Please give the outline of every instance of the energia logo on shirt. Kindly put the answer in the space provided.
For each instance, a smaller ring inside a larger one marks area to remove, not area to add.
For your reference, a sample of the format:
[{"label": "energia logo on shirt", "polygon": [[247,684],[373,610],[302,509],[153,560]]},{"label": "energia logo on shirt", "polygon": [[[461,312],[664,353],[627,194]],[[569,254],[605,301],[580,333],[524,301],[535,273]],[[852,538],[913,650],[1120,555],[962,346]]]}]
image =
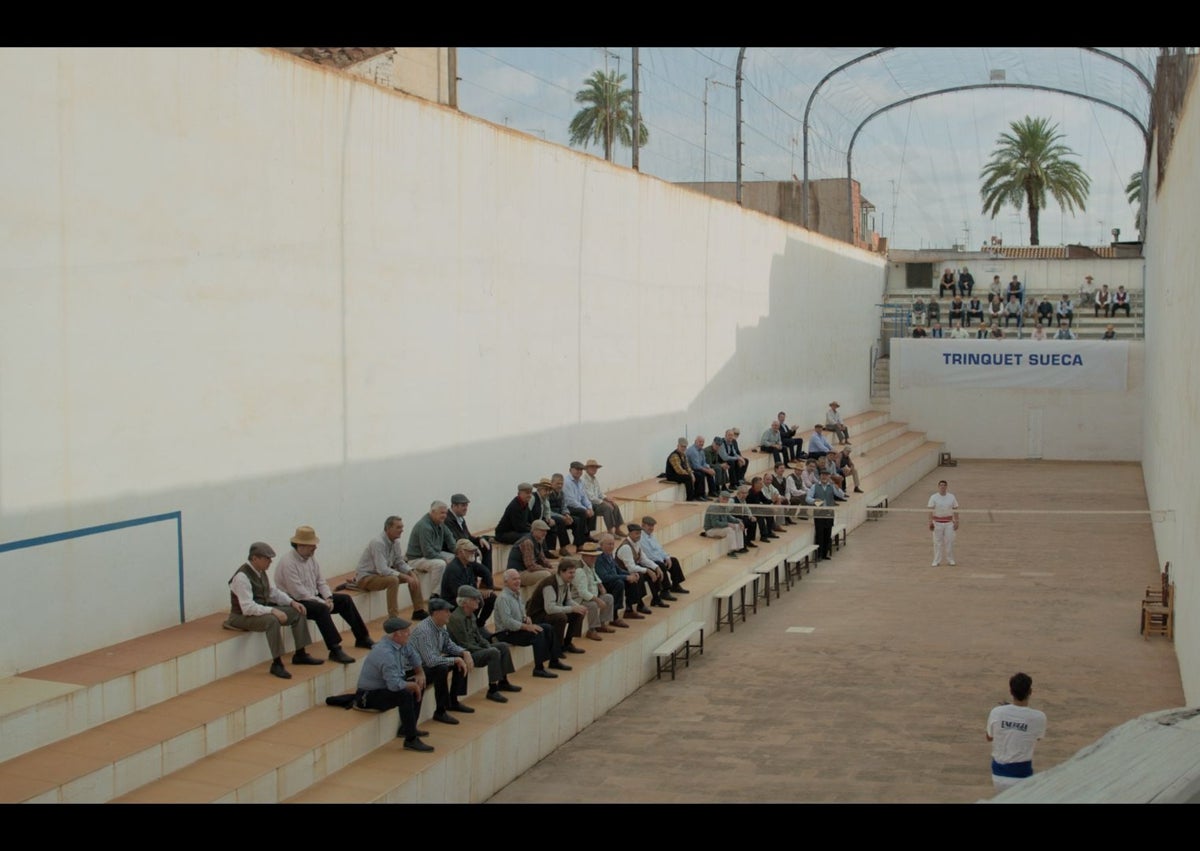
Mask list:
[{"label": "energia logo on shirt", "polygon": [[1001,720],[1001,729],[1012,729],[1024,732],[1028,732],[1028,724],[1024,722],[1011,721],[1007,720]]}]

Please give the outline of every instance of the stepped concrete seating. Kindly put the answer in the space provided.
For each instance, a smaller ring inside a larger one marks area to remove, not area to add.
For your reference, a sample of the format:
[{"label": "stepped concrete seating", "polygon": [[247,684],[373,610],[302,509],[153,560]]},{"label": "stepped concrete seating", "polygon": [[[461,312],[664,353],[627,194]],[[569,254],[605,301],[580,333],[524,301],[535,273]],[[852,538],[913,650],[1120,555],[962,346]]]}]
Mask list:
[{"label": "stepped concrete seating", "polygon": [[[473,673],[466,702],[478,710],[455,728],[429,723],[434,754],[401,752],[396,713],[363,713],[325,706],[324,697],[354,690],[359,665],[290,666],[293,680],[269,677],[266,643],[259,634],[223,630],[224,611],[0,681],[0,802],[232,801],[482,801],[656,675],[655,649],[690,622],[716,626],[712,592],[738,576],[812,543],[812,527],[802,523],[738,560],[726,559],[727,541],[699,536],[705,505],[682,503],[682,487],[653,479],[611,492],[629,521],[651,512],[658,521],[657,537],[683,564],[691,594],[599,642],[586,642],[586,653],[568,658],[574,669],[553,680],[531,679],[532,650],[513,647],[517,683],[525,689],[502,705],[483,700],[486,672]],[[839,506],[839,520],[852,530],[863,521],[872,492],[898,494],[934,468],[941,446],[888,421],[887,413],[868,412],[848,418],[864,493]],[[386,614],[385,592],[357,592],[352,596],[375,637]],[[751,474],[767,469],[771,456],[752,453]],[[346,651],[363,658],[344,629]],[[432,696],[422,706],[423,720],[433,714]],[[325,650],[314,630],[314,655]]]},{"label": "stepped concrete seating", "polygon": [[[1144,305],[1143,292],[1130,290],[1130,316],[1126,317],[1124,311],[1110,318],[1105,318],[1103,313],[1096,317],[1092,306],[1081,306],[1077,288],[1069,291],[1075,309],[1074,314],[1073,329],[1080,340],[1101,339],[1107,324],[1114,324],[1118,340],[1129,340],[1142,339],[1144,335]],[[902,294],[894,293],[888,295],[884,303],[893,311],[910,306],[916,294],[920,293],[927,302],[931,296],[931,292],[927,290],[913,290]],[[1063,293],[1061,290],[1031,289],[1026,292],[1026,298],[1034,298],[1039,301],[1044,294],[1055,308]],[[948,305],[950,300],[948,296],[940,300],[942,311],[942,325],[948,331],[951,327],[948,317]],[[1016,332],[1015,322],[1005,332]],[[1050,327],[1057,330],[1057,316]],[[932,291],[932,297],[936,298],[936,286]],[[982,299],[986,308],[986,290]],[[1026,328],[1022,333],[1027,334],[1030,328]],[[977,322],[972,325],[972,329],[977,326]]]}]

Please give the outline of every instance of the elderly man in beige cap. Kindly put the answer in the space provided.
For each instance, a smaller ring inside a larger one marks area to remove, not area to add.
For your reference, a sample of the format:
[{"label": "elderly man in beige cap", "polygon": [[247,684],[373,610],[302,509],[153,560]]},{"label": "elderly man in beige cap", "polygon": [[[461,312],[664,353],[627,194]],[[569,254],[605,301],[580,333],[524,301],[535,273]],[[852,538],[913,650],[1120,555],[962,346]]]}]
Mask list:
[{"label": "elderly man in beige cap", "polygon": [[606,590],[595,570],[595,558],[599,553],[599,548],[593,544],[591,549],[586,544],[579,555],[580,563],[572,580],[573,596],[587,608],[585,637],[590,640],[601,641],[599,633],[612,633],[616,630],[608,625],[614,618],[615,608],[613,595]]},{"label": "elderly man in beige cap", "polygon": [[826,414],[826,427],[837,435],[840,444],[845,445],[849,445],[849,434],[848,429],[843,422],[839,410],[841,405],[836,401],[832,401]]},{"label": "elderly man in beige cap", "polygon": [[283,645],[281,631],[283,625],[291,626],[295,647],[292,664],[319,665],[325,662],[308,655],[306,648],[310,640],[304,606],[270,583],[267,571],[276,553],[266,542],[254,542],[249,549],[248,559],[229,580],[231,600],[231,613],[223,624],[230,629],[264,632],[273,660],[269,670],[270,674],[283,679],[293,678],[282,663]]},{"label": "elderly man in beige cap", "polygon": [[337,613],[350,627],[359,648],[371,649],[373,643],[352,598],[344,593],[333,593],[323,576],[314,554],[320,541],[312,526],[299,526],[291,540],[292,550],[281,557],[276,568],[275,579],[278,587],[305,607],[307,619],[316,623],[328,650],[330,660],[345,664],[353,664],[357,659],[343,651],[341,634],[331,616]]},{"label": "elderly man in beige cap", "polygon": [[581,479],[584,490],[591,502],[593,510],[603,518],[608,531],[623,538],[627,533],[622,527],[624,523],[620,509],[613,500],[609,499],[602,490],[596,477],[598,472],[602,465],[594,459],[588,459],[584,465],[584,472]]}]

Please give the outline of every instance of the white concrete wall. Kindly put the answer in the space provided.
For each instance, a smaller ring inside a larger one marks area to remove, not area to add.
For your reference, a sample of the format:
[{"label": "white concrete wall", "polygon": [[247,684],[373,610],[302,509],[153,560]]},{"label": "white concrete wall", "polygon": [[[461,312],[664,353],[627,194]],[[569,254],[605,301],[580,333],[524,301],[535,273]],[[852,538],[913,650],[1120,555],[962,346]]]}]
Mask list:
[{"label": "white concrete wall", "polygon": [[1200,548],[1200,452],[1197,448],[1197,426],[1200,422],[1200,378],[1196,375],[1200,357],[1200,297],[1194,276],[1200,267],[1200,242],[1196,234],[1196,188],[1200,181],[1200,94],[1194,78],[1174,142],[1160,196],[1152,178],[1148,210],[1147,277],[1155,286],[1147,295],[1146,422],[1144,433],[1143,470],[1151,508],[1171,510],[1171,521],[1154,525],[1160,562],[1170,561],[1177,594],[1175,642],[1187,704],[1200,704],[1200,572],[1196,563]]},{"label": "white concrete wall", "polygon": [[[40,547],[2,551],[5,543],[177,510],[182,513],[183,591],[188,619],[227,607],[226,581],[256,538],[283,549],[296,525],[313,524],[322,540],[318,557],[327,575],[348,570],[390,512],[414,522],[432,500],[466,491],[476,529],[492,525],[520,481],[564,470],[572,458],[596,457],[605,464],[601,482],[614,486],[656,475],[678,435],[713,434],[735,424],[754,437],[781,407],[796,421],[817,420],[834,397],[850,412],[868,407],[868,362],[883,260],[786,224],[267,49],[33,50],[0,50],[0,102],[12,117],[0,170],[0,398],[0,577],[11,590],[1,605],[0,674],[17,672],[177,621],[178,554],[158,526],[76,539],[53,559]],[[822,297],[820,319],[807,311]]]},{"label": "white concrete wall", "polygon": [[[1006,388],[970,388],[935,386],[898,387],[906,350],[933,345],[938,341],[900,338],[890,341],[891,412],[894,420],[908,423],[914,429],[927,432],[930,439],[945,442],[947,451],[964,458],[1041,458],[1057,460],[1112,460],[1135,461],[1141,459],[1144,403],[1144,344],[1139,341],[1130,342],[1125,391]],[[980,346],[987,347],[990,341],[980,341]]]}]

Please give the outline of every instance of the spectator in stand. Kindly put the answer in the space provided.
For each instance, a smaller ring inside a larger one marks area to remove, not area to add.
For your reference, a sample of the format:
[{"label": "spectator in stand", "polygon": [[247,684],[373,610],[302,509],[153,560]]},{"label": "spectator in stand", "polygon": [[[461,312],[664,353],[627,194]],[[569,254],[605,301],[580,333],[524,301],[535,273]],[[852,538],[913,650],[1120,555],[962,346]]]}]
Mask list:
[{"label": "spectator in stand", "polygon": [[928,336],[924,328],[920,326],[913,327],[912,337],[915,339],[922,339]]},{"label": "spectator in stand", "polygon": [[769,535],[765,516],[747,501],[752,487],[747,484],[743,484],[739,488],[735,496],[730,499],[733,513],[742,520],[746,530],[746,537],[747,545],[753,547],[756,534],[761,541],[773,540],[773,536]]},{"label": "spectator in stand", "polygon": [[1037,306],[1038,323],[1048,327],[1052,325],[1054,311],[1054,307],[1047,296],[1044,293],[1041,299]]},{"label": "spectator in stand", "polygon": [[1024,301],[1025,287],[1014,273],[1007,287],[1007,295],[1010,296],[1016,295],[1020,302]]},{"label": "spectator in stand", "polygon": [[503,575],[504,588],[498,596],[494,616],[496,631],[492,637],[492,641],[502,641],[513,646],[533,646],[534,664],[533,676],[539,678],[557,678],[557,674],[547,671],[544,666],[548,661],[552,668],[557,660],[558,648],[550,648],[550,638],[553,633],[548,623],[536,624],[525,614],[525,607],[520,595],[521,584],[519,572],[507,569]]},{"label": "spectator in stand", "polygon": [[644,553],[664,571],[670,580],[669,591],[673,594],[688,594],[691,592],[681,586],[685,578],[679,560],[666,552],[656,538],[654,534],[657,522],[654,517],[647,515],[642,518],[642,533],[640,541]]},{"label": "spectator in stand", "polygon": [[773,473],[769,473],[763,477],[763,493],[776,508],[774,516],[776,526],[785,525],[795,525],[795,521],[790,517],[787,507],[788,503],[785,494],[787,485],[786,480],[787,469],[785,465],[776,465]]},{"label": "spectator in stand", "polygon": [[917,295],[914,300],[910,314],[910,318],[912,326],[920,327],[925,326],[927,319],[926,306],[921,296]]},{"label": "spectator in stand", "polygon": [[1004,303],[999,296],[993,297],[990,296],[987,311],[987,321],[989,325],[995,324],[999,324],[1002,320],[1005,313]]},{"label": "spectator in stand", "polygon": [[[828,472],[831,480],[839,489],[844,489],[844,477],[841,475],[838,460],[839,458],[838,453],[834,452],[822,459],[818,464],[818,469],[823,472]],[[847,501],[849,497],[844,496],[837,501]]]},{"label": "spectator in stand", "polygon": [[966,315],[964,322],[964,327],[970,328],[970,322],[972,318],[977,319],[980,323],[984,323],[984,306],[979,298],[972,296],[967,304]]},{"label": "spectator in stand", "polygon": [[544,544],[549,528],[542,520],[532,522],[530,532],[520,538],[509,552],[507,568],[521,572],[521,585],[536,585],[553,573],[554,568],[545,555]]},{"label": "spectator in stand", "polygon": [[1113,298],[1107,284],[1104,284],[1096,294],[1094,302],[1094,317],[1098,317],[1101,310],[1103,310],[1106,317],[1111,317]]},{"label": "spectator in stand", "polygon": [[1079,306],[1082,308],[1095,304],[1096,289],[1091,275],[1087,275],[1079,291]]},{"label": "spectator in stand", "polygon": [[389,617],[399,617],[398,587],[401,582],[407,584],[414,609],[412,615],[413,621],[427,618],[426,600],[420,575],[405,560],[399,542],[404,529],[403,519],[393,515],[386,519],[383,533],[369,542],[360,559],[356,569],[355,584],[358,589],[368,591],[386,590],[387,609]]},{"label": "spectator in stand", "polygon": [[950,339],[966,339],[970,337],[969,333],[961,324],[956,322],[953,326],[948,336]]},{"label": "spectator in stand", "polygon": [[479,625],[483,626],[492,613],[495,603],[494,584],[492,572],[484,569],[477,557],[478,548],[468,538],[461,538],[456,543],[455,558],[449,562],[443,575],[441,588],[439,593],[442,599],[453,600],[460,596],[459,589],[463,586],[468,585],[479,590],[480,594],[479,605],[474,610]]},{"label": "spectator in stand", "polygon": [[509,502],[496,528],[495,539],[506,544],[513,544],[523,536],[529,533],[533,520],[537,519],[534,515],[532,506],[533,496],[533,485],[527,482],[518,483],[516,496]]},{"label": "spectator in stand", "polygon": [[[809,486],[816,481],[815,463],[807,460],[803,469],[791,471],[786,480],[785,497],[791,506],[803,505],[805,495]],[[812,481],[806,486],[804,482],[806,475],[811,475]]]},{"label": "spectator in stand", "polygon": [[789,464],[804,456],[803,450],[803,439],[796,437],[797,429],[786,422],[786,412],[780,411],[777,417],[779,423],[783,446],[785,463]]},{"label": "spectator in stand", "polygon": [[927,320],[930,324],[940,321],[941,315],[940,303],[936,299],[931,299],[928,303],[926,309]]},{"label": "spectator in stand", "polygon": [[311,526],[299,526],[291,540],[292,550],[283,556],[276,567],[275,578],[277,586],[290,597],[304,606],[307,619],[316,623],[329,653],[329,660],[344,664],[356,663],[356,659],[343,650],[340,631],[331,616],[336,613],[349,625],[356,640],[356,646],[369,649],[373,644],[354,601],[348,594],[332,592],[314,556],[320,540]]},{"label": "spectator in stand", "polygon": [[1070,326],[1073,326],[1073,318],[1074,312],[1072,303],[1068,294],[1064,293],[1056,308],[1056,315],[1060,324],[1064,321]]},{"label": "spectator in stand", "polygon": [[1047,338],[1045,327],[1040,322],[1035,325],[1031,335],[1031,339],[1038,341],[1046,340]]},{"label": "spectator in stand", "polygon": [[231,578],[228,585],[230,591],[231,611],[224,624],[230,628],[264,633],[273,660],[268,673],[282,679],[291,679],[292,675],[285,667],[282,660],[283,644],[281,629],[284,625],[291,627],[295,650],[292,660],[293,664],[319,665],[325,662],[308,655],[306,648],[310,641],[304,605],[270,583],[267,571],[276,552],[265,542],[254,542],[249,549],[248,559]]},{"label": "spectator in stand", "polygon": [[666,601],[674,601],[678,599],[672,595],[669,589],[670,581],[665,571],[652,561],[644,551],[641,541],[641,527],[637,524],[630,524],[629,535],[625,540],[618,543],[614,553],[616,560],[632,573],[645,573],[652,600],[651,606],[667,608]]},{"label": "spectator in stand", "polygon": [[474,667],[486,668],[488,675],[488,684],[486,699],[500,703],[508,703],[507,699],[502,692],[519,692],[523,690],[509,681],[508,674],[515,672],[508,643],[501,641],[493,642],[490,637],[480,626],[476,617],[482,605],[482,594],[474,585],[465,584],[456,589],[457,608],[450,616],[446,629],[454,643],[462,647],[470,653]]},{"label": "spectator in stand", "polygon": [[680,437],[677,441],[677,447],[667,458],[663,478],[684,485],[686,494],[686,501],[690,502],[701,501],[706,501],[696,496],[695,478],[686,454],[688,446],[686,438]]},{"label": "spectator in stand", "polygon": [[778,419],[772,421],[762,435],[760,442],[760,452],[771,452],[775,463],[782,461],[786,462],[786,457],[783,446],[783,438]]},{"label": "spectator in stand", "polygon": [[549,543],[548,557],[557,558],[560,553],[565,554],[570,542],[570,530],[574,523],[574,518],[566,509],[563,493],[564,479],[562,474],[556,473],[550,477],[550,492],[548,498],[551,513],[554,523],[550,525],[553,538]]},{"label": "spectator in stand", "polygon": [[1054,340],[1073,340],[1077,339],[1076,335],[1071,329],[1067,322],[1064,321],[1060,323],[1059,329],[1055,335]]},{"label": "spectator in stand", "polygon": [[940,322],[934,322],[931,327],[929,333],[929,337],[933,339],[940,339],[945,337],[945,332]]},{"label": "spectator in stand", "polygon": [[685,452],[687,460],[692,470],[695,494],[698,499],[705,499],[707,495],[713,495],[717,492],[716,471],[708,465],[704,450],[704,439],[703,435],[697,435],[691,446],[687,448]]},{"label": "spectator in stand", "polygon": [[1124,285],[1119,285],[1117,290],[1113,297],[1113,304],[1110,316],[1115,317],[1118,310],[1124,310],[1126,317],[1130,318],[1130,295],[1126,290]]},{"label": "spectator in stand", "polygon": [[732,558],[737,558],[739,554],[748,552],[748,546],[757,546],[752,544],[747,544],[745,538],[745,527],[742,520],[732,515],[730,507],[731,493],[727,490],[720,493],[718,503],[707,508],[704,518],[704,529],[701,533],[702,536],[713,538],[731,537],[731,548],[727,555]]},{"label": "spectator in stand", "polygon": [[956,295],[949,305],[948,316],[949,320],[952,324],[956,322],[961,322],[964,320],[966,311],[966,304],[963,300],[961,295]]},{"label": "spectator in stand", "polygon": [[1116,338],[1115,327],[1113,324],[1108,324],[1104,333],[1101,339],[1106,340],[1111,340]]},{"label": "spectator in stand", "polygon": [[944,293],[948,291],[953,295],[956,291],[956,276],[951,268],[945,268],[939,284],[938,298],[943,297]]},{"label": "spectator in stand", "polygon": [[582,478],[585,492],[592,504],[594,511],[604,519],[606,528],[609,532],[618,535],[624,535],[622,528],[624,523],[619,506],[605,495],[598,482],[596,475],[601,466],[595,459],[588,459],[585,463],[585,472]]},{"label": "spectator in stand", "polygon": [[729,463],[729,483],[734,486],[740,484],[744,478],[745,471],[748,465],[748,460],[740,454],[736,441],[734,429],[727,429],[722,443],[718,445],[718,453],[722,461]]},{"label": "spectator in stand", "polygon": [[840,444],[848,444],[850,436],[848,428],[844,423],[840,414],[840,403],[835,400],[829,403],[825,418],[825,423],[828,430],[836,435]]},{"label": "spectator in stand", "polygon": [[978,326],[975,336],[976,340],[987,339],[990,337],[991,326],[985,323]]},{"label": "spectator in stand", "polygon": [[854,485],[853,493],[863,493],[860,486],[858,472],[850,457],[850,447],[844,447],[837,460],[840,475],[844,480],[848,477],[853,481]]},{"label": "spectator in stand", "polygon": [[584,471],[583,462],[571,461],[569,468],[569,477],[564,484],[564,495],[565,505],[574,522],[572,525],[576,550],[590,539],[596,525],[596,515],[590,500],[586,493],[581,479]]},{"label": "spectator in stand", "polygon": [[998,324],[992,326],[990,336],[991,339],[1004,339],[1005,335],[1002,328]]},{"label": "spectator in stand", "polygon": [[1036,298],[1032,297],[1028,297],[1024,301],[1021,313],[1022,315],[1021,327],[1029,327],[1038,324],[1037,317],[1037,309],[1038,303]]},{"label": "spectator in stand", "polygon": [[1000,299],[1004,293],[1004,288],[1000,280],[1000,275],[994,275],[991,283],[989,286],[989,298]]},{"label": "spectator in stand", "polygon": [[764,540],[786,532],[777,521],[776,511],[772,500],[764,491],[764,485],[763,478],[756,476],[751,479],[751,487],[745,498],[746,503],[751,506],[756,515],[764,520],[766,532],[761,538]]},{"label": "spectator in stand", "polygon": [[403,737],[403,748],[422,752],[431,752],[435,749],[420,740],[427,732],[418,729],[417,725],[422,695],[427,684],[419,655],[408,646],[411,625],[408,620],[391,616],[382,625],[385,636],[365,659],[358,679],[354,705],[360,708],[385,712],[393,707],[399,709],[400,723],[396,737]]},{"label": "spectator in stand", "polygon": [[958,290],[959,294],[967,298],[971,297],[975,283],[973,277],[966,266],[963,266],[958,278]]},{"label": "spectator in stand", "polygon": [[[649,615],[650,611],[643,602],[646,591],[646,575],[630,572],[614,558],[616,542],[612,535],[601,535],[599,544],[589,542],[580,553],[581,559],[590,560],[594,564],[597,575],[607,592],[613,595],[615,612],[623,609],[623,619],[644,619],[639,610]],[[614,620],[613,625],[618,627],[627,626],[620,618]]]},{"label": "spectator in stand", "polygon": [[1021,312],[1022,306],[1020,301],[1016,295],[1010,293],[1006,305],[1004,326],[1009,327],[1010,323],[1014,321],[1017,323],[1017,327],[1021,328]]},{"label": "spectator in stand", "polygon": [[490,542],[485,538],[472,535],[467,524],[466,517],[469,507],[470,501],[468,497],[461,493],[456,493],[451,496],[450,509],[446,523],[456,541],[465,538],[469,540],[476,546],[476,558],[491,576],[492,571],[491,550]]},{"label": "spectator in stand", "polygon": [[461,722],[448,712],[473,713],[475,709],[461,703],[458,698],[466,694],[468,677],[474,665],[471,653],[453,642],[446,628],[454,603],[439,597],[429,600],[430,616],[419,623],[410,633],[410,644],[420,657],[427,681],[434,686],[436,706],[433,720],[453,726]]},{"label": "spectator in stand", "polygon": [[616,630],[608,625],[614,618],[614,596],[605,589],[595,570],[595,559],[581,558],[573,579],[573,597],[587,609],[585,638],[596,641],[602,640],[599,633],[615,633]]},{"label": "spectator in stand", "polygon": [[449,508],[446,503],[439,500],[431,503],[429,512],[421,517],[414,525],[405,554],[406,559],[413,570],[426,575],[430,584],[430,597],[441,588],[441,577],[447,563],[454,558],[455,539],[445,523]]},{"label": "spectator in stand", "polygon": [[814,425],[814,432],[809,441],[808,458],[819,459],[825,455],[833,451],[832,445],[827,440],[824,433],[824,427],[819,423]]},{"label": "spectator in stand", "polygon": [[[539,583],[526,605],[526,613],[534,623],[547,623],[557,638],[551,641],[559,647],[564,657],[566,653],[583,654],[585,650],[574,646],[573,639],[582,634],[582,624],[588,610],[574,597],[573,579],[581,560],[575,557],[565,557],[560,561],[556,572]],[[561,670],[562,666],[551,665],[552,669]]]},{"label": "spectator in stand", "polygon": [[714,437],[713,442],[704,448],[704,457],[707,465],[714,470],[717,488],[718,490],[728,488],[730,472],[730,463],[721,460],[718,445],[723,439],[719,435]]}]

